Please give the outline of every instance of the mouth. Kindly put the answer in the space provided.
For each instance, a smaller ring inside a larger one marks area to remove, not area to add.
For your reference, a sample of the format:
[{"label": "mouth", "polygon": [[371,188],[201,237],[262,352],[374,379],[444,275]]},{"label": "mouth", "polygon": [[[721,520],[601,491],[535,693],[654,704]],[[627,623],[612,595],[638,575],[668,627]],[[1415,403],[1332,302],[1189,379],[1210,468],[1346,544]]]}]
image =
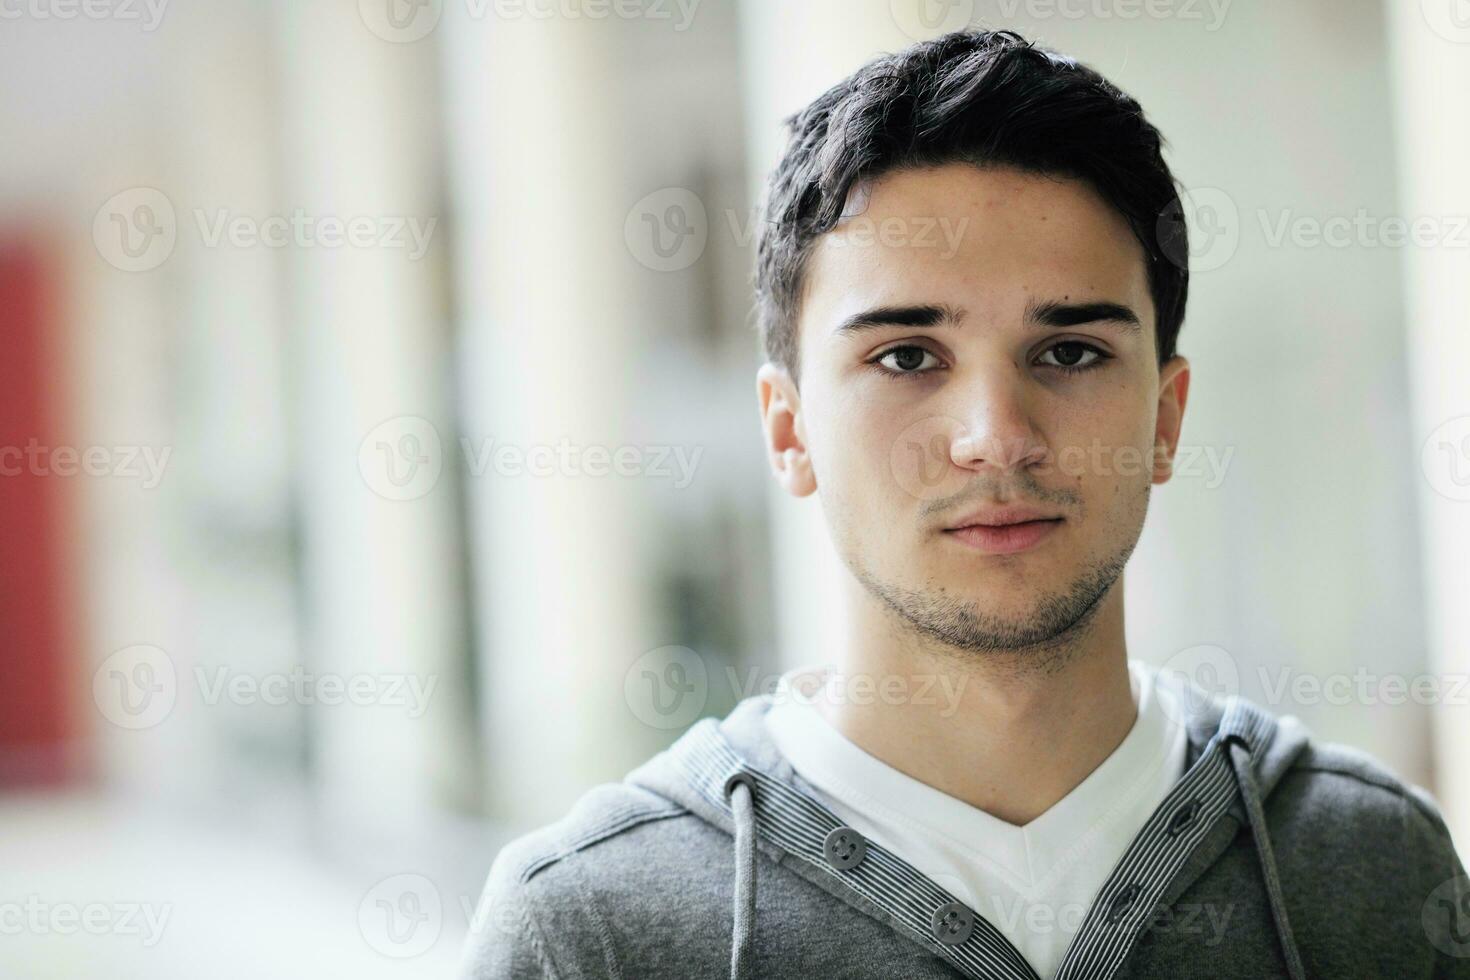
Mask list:
[{"label": "mouth", "polygon": [[945,529],[944,533],[960,543],[986,554],[1003,555],[1019,553],[1036,547],[1054,532],[1063,522],[1064,518],[1019,508],[999,508],[965,518],[954,526]]}]

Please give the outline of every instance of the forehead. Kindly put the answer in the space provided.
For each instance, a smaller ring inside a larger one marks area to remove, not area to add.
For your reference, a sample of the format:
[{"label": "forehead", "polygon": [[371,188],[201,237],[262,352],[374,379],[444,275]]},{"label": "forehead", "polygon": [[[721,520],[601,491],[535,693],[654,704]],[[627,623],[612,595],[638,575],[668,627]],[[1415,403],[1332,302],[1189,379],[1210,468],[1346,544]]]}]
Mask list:
[{"label": "forehead", "polygon": [[1143,249],[1122,216],[1083,181],[960,163],[931,168],[899,170],[885,175],[870,184],[864,209],[815,241],[806,270],[800,319],[803,348],[852,313],[877,306],[913,303],[948,303],[967,309],[978,322],[1018,321],[1029,299],[1068,301],[1110,300],[1131,306],[1147,324],[1154,320]]}]

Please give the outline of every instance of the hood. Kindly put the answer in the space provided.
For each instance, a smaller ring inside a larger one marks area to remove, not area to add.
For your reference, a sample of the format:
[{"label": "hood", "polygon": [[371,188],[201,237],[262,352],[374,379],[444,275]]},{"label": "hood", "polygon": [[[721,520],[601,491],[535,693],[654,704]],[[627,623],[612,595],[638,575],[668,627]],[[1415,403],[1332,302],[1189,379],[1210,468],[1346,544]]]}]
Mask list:
[{"label": "hood", "polygon": [[[1036,974],[995,929],[897,856],[869,841],[862,867],[834,872],[827,840],[846,828],[799,777],[765,733],[764,716],[775,700],[767,694],[744,699],[723,719],[706,718],[692,727],[669,748],[630,773],[625,779],[678,804],[731,836],[736,857],[730,977],[747,977],[756,936],[755,907],[757,850],[778,863],[794,861],[793,867],[834,893],[856,884],[865,902],[882,904],[886,891],[898,888],[888,913],[923,935],[936,935],[942,953],[982,973],[998,954],[1017,976]],[[1188,740],[1186,772],[1149,819],[1098,894],[1059,969],[1058,977],[1090,972],[1121,960],[1130,943],[1084,941],[1087,932],[1141,927],[1148,910],[1175,897],[1217,859],[1242,825],[1251,831],[1283,956],[1294,980],[1305,976],[1284,905],[1262,804],[1309,743],[1309,733],[1294,716],[1274,717],[1244,698],[1212,696],[1181,676],[1160,675],[1157,682],[1171,684],[1181,707]],[[964,923],[964,937],[953,944],[955,921]],[[940,932],[942,914],[949,914],[949,933]]]}]

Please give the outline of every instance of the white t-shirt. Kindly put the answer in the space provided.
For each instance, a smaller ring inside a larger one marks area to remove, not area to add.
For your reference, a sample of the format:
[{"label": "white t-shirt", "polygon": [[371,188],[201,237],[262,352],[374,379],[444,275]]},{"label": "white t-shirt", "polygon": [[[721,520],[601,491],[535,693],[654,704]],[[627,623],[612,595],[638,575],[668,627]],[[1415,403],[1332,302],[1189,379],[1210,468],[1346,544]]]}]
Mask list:
[{"label": "white t-shirt", "polygon": [[1140,661],[1129,661],[1130,681],[1138,713],[1134,725],[1112,754],[1056,804],[1024,826],[1010,824],[900,772],[872,756],[838,733],[799,690],[819,690],[827,670],[821,666],[797,668],[783,676],[765,721],[770,736],[797,773],[818,792],[819,799],[845,823],[909,863],[987,919],[1016,946],[1042,978],[1052,977],[1095,895],[1144,823],[1183,773],[1187,743],[1179,712],[1160,702],[1176,696],[1164,686],[1155,686],[1155,671]]}]

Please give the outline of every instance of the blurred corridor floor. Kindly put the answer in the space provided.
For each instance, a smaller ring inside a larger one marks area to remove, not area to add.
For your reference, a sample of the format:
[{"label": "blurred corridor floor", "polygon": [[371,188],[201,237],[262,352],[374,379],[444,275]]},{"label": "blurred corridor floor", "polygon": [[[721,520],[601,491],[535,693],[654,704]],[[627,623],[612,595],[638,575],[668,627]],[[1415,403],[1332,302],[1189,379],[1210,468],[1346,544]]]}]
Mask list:
[{"label": "blurred corridor floor", "polygon": [[[205,820],[135,809],[96,795],[26,795],[0,798],[0,975],[11,980],[76,980],[80,978],[175,980],[304,977],[451,977],[468,921],[460,898],[446,896],[433,942],[394,946],[377,925],[380,875],[359,875],[330,866],[299,843],[248,837]],[[385,955],[374,946],[396,953],[413,952],[411,956]]]}]

